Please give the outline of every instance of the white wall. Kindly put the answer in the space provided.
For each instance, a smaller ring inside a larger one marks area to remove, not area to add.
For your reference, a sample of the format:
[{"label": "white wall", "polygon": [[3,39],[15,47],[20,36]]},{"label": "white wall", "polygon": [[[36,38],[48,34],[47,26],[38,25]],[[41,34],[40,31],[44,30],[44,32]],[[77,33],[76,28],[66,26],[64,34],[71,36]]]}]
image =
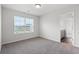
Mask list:
[{"label": "white wall", "polygon": [[63,15],[69,12],[73,12],[74,10],[74,34],[73,45],[77,47],[79,47],[79,8],[77,5],[76,7],[65,9],[59,10],[56,12],[52,12],[48,14],[41,17],[40,20],[40,36],[45,38],[59,42],[60,42],[60,30],[61,28],[59,22],[60,24],[60,19],[61,15]]},{"label": "white wall", "polygon": [[60,35],[59,29],[60,31],[59,26],[59,21],[57,15],[53,14],[50,14],[43,16],[40,21],[40,36],[45,38],[50,39],[55,41],[59,41],[60,37],[59,33]]},{"label": "white wall", "polygon": [[44,38],[45,38],[59,42],[60,42],[60,16],[68,12],[70,12],[74,9],[72,8],[67,8],[65,9],[61,9],[54,12],[52,12],[48,14],[41,17],[40,22],[40,36]]},{"label": "white wall", "polygon": [[75,29],[74,27],[75,31],[74,34],[75,32],[75,36],[74,45],[78,47],[79,47],[79,7],[76,7],[74,10],[74,17],[75,15],[74,20],[74,25]]},{"label": "white wall", "polygon": [[1,4],[0,6],[0,51],[1,49]]},{"label": "white wall", "polygon": [[[2,17],[3,15],[2,20],[2,44],[4,44],[13,42],[26,39],[39,36],[39,30],[38,32],[39,22],[39,17],[28,15],[22,12],[17,11],[5,8],[3,8]],[[18,34],[14,34],[14,25],[13,20],[14,22],[14,16],[30,16],[34,18],[34,32],[32,33],[28,33]]]}]

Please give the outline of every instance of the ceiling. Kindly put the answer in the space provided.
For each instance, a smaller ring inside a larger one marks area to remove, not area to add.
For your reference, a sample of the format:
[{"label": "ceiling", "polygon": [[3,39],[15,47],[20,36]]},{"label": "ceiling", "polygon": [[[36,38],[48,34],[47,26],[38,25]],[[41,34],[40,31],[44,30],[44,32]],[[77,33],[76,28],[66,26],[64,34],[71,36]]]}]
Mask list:
[{"label": "ceiling", "polygon": [[42,4],[42,7],[40,8],[35,8],[34,4],[4,4],[1,6],[12,9],[19,11],[24,12],[28,14],[39,16],[43,15],[52,11],[54,11],[58,9],[70,7],[75,5],[69,4]]}]

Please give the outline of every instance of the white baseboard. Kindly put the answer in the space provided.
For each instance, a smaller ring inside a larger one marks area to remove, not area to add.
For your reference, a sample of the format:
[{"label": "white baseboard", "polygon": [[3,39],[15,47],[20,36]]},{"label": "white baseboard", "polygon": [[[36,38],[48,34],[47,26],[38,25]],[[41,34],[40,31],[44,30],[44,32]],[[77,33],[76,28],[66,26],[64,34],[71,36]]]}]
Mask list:
[{"label": "white baseboard", "polygon": [[42,38],[54,41],[60,43],[60,41],[53,40],[49,38],[44,36],[39,36]]},{"label": "white baseboard", "polygon": [[2,44],[2,45],[11,43],[19,41],[25,40],[38,37],[40,36],[33,36],[31,37],[30,37],[26,39],[27,38],[23,39],[21,39],[17,40],[19,39],[12,41],[6,41],[3,43]]}]

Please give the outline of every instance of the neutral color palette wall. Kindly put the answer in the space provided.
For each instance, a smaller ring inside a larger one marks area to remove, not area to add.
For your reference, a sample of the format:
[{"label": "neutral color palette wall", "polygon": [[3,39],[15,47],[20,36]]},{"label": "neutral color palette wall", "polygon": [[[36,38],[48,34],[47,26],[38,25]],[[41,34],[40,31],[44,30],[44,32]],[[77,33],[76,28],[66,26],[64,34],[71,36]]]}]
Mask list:
[{"label": "neutral color palette wall", "polygon": [[40,36],[45,38],[50,39],[55,41],[59,41],[57,42],[61,41],[59,40],[60,38],[60,34],[59,29],[60,31],[59,24],[58,16],[54,14],[49,14],[44,16],[43,16],[40,21]]},{"label": "neutral color palette wall", "polygon": [[[22,12],[17,11],[6,8],[3,8],[2,17],[2,44],[4,44],[14,42],[21,40],[22,40],[35,37],[39,36],[39,30],[38,32],[39,28],[38,30],[39,24],[39,17],[31,15],[26,14]],[[32,33],[26,33],[18,34],[14,34],[14,16],[18,16],[29,17],[29,16],[33,18],[34,20],[34,32]]]},{"label": "neutral color palette wall", "polygon": [[[60,16],[66,14],[64,13],[72,12],[73,10],[74,14],[74,34],[73,45],[77,47],[79,47],[79,6],[74,6],[76,7],[65,9],[59,10],[56,12],[52,12],[48,14],[41,17],[40,22],[40,36],[45,37],[43,38],[47,38],[58,42],[60,41],[60,26],[59,21],[60,23],[59,19],[60,21]],[[58,13],[58,14],[57,15],[57,13]]]},{"label": "neutral color palette wall", "polygon": [[74,9],[72,8],[67,8],[65,9],[61,9],[50,13],[45,15],[40,18],[40,36],[45,38],[59,42],[60,42],[60,37],[61,32],[60,28],[61,30],[60,23],[60,16],[68,12],[70,12]]},{"label": "neutral color palette wall", "polygon": [[75,29],[74,27],[75,31],[74,34],[75,32],[75,36],[74,45],[78,47],[79,47],[79,7],[75,7],[74,12],[74,25]]},{"label": "neutral color palette wall", "polygon": [[1,49],[1,4],[0,6],[0,51]]}]

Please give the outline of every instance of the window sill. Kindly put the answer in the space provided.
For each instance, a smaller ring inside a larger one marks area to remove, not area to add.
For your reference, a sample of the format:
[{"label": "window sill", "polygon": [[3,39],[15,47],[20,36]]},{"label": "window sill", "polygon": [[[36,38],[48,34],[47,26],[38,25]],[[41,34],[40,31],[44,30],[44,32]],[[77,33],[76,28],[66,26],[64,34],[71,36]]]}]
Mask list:
[{"label": "window sill", "polygon": [[34,33],[32,31],[29,31],[25,32],[14,32],[14,34],[23,34]]}]

